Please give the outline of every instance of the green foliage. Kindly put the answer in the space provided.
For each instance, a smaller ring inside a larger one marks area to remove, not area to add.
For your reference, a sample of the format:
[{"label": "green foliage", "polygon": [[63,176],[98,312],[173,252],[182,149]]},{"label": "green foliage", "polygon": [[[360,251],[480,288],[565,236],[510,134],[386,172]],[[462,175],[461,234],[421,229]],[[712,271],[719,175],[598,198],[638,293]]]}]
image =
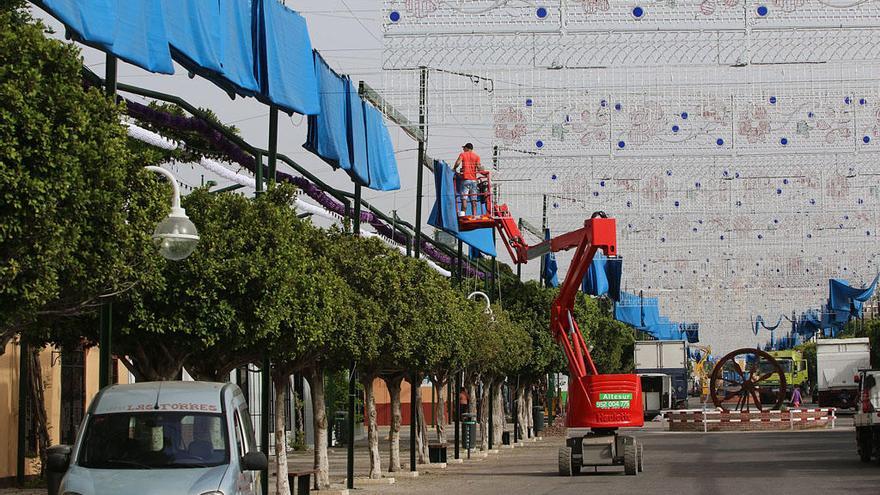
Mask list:
[{"label": "green foliage", "polygon": [[[188,214],[199,230],[201,239],[195,252],[186,260],[166,264],[161,273],[161,282],[154,287],[136,287],[116,306],[121,324],[116,350],[133,357],[140,373],[152,378],[166,378],[175,374],[183,360],[187,360],[187,368],[201,377],[217,377],[237,365],[258,359],[268,336],[276,337],[283,322],[289,321],[300,308],[296,305],[297,295],[311,288],[303,280],[309,253],[300,239],[314,228],[294,215],[291,207],[294,191],[293,187],[278,187],[252,200],[236,194],[212,194],[203,189],[186,196],[183,202]],[[309,304],[323,303],[313,292],[308,292],[310,297],[301,299]]]},{"label": "green foliage", "polygon": [[803,356],[803,359],[807,361],[808,377],[811,387],[809,388],[816,389],[818,377],[817,372],[816,342],[806,342],[795,347],[795,349],[801,351]]},{"label": "green foliage", "polygon": [[[31,328],[64,327],[57,320],[89,314],[100,301],[99,296],[123,292],[136,285],[150,285],[163,262],[148,239],[168,204],[167,189],[156,187],[156,181],[141,170],[142,162],[127,147],[126,130],[119,124],[120,110],[97,89],[83,90],[79,52],[71,45],[44,37],[45,26],[31,19],[20,7],[20,2],[7,2],[0,10],[0,337]],[[53,339],[49,334],[34,332],[33,339]]]}]

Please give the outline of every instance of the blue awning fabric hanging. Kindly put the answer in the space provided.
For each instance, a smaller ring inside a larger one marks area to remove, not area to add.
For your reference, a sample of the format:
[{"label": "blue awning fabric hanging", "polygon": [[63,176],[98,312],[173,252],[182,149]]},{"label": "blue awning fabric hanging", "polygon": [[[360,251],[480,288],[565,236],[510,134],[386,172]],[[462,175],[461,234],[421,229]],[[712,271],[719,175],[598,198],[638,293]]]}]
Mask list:
[{"label": "blue awning fabric hanging", "polygon": [[880,279],[879,273],[867,288],[856,288],[849,285],[847,281],[840,279],[829,279],[829,294],[828,305],[829,309],[834,315],[836,321],[844,322],[849,320],[852,315],[857,316],[861,315],[863,303],[869,300],[873,294]]},{"label": "blue awning fabric hanging", "polygon": [[622,274],[622,258],[609,258],[600,252],[597,252],[585,275],[582,284],[582,288],[583,292],[595,296],[603,296],[607,295],[611,300],[618,300],[620,297],[620,286]]},{"label": "blue awning fabric hanging", "polygon": [[455,194],[454,173],[446,162],[438,160],[434,162],[434,171],[436,200],[428,219],[429,224],[447,232],[463,242],[489,256],[497,256],[492,228],[477,229],[469,231],[459,231],[458,227],[457,208]]},{"label": "blue awning fabric hanging", "polygon": [[276,0],[254,0],[257,12],[257,29],[255,37],[257,50],[257,76],[260,83],[261,94],[273,104],[284,110],[305,115],[315,115],[321,111],[318,95],[318,87],[312,62],[312,47],[305,19],[296,12],[287,8]]},{"label": "blue awning fabric hanging", "polygon": [[[546,287],[559,287],[558,272],[558,266],[555,253],[551,252],[544,256],[544,273],[542,274]],[[544,233],[544,239],[548,241],[552,238],[549,227]]]},{"label": "blue awning fabric hanging", "polygon": [[349,160],[352,165],[349,174],[353,180],[363,186],[370,187],[370,169],[368,161],[366,127],[364,115],[364,103],[358,94],[357,88],[355,88],[350,79],[345,79],[346,92],[345,96],[346,100],[347,137],[349,153]]},{"label": "blue awning fabric hanging", "polygon": [[84,43],[115,55],[119,58],[149,71],[158,73],[173,74],[174,70],[166,33],[162,2],[151,0],[44,0],[43,4],[50,13],[58,19]]},{"label": "blue awning fabric hanging", "polygon": [[400,189],[400,180],[396,158],[391,138],[381,112],[370,104],[363,102],[370,181],[369,187],[375,190],[388,191]]},{"label": "blue awning fabric hanging", "polygon": [[350,154],[348,148],[347,112],[346,97],[347,91],[346,80],[334,72],[318,52],[313,52],[314,68],[318,82],[321,111],[319,115],[308,116],[308,133],[305,148],[323,159],[334,168],[340,168],[346,171],[351,171]]}]

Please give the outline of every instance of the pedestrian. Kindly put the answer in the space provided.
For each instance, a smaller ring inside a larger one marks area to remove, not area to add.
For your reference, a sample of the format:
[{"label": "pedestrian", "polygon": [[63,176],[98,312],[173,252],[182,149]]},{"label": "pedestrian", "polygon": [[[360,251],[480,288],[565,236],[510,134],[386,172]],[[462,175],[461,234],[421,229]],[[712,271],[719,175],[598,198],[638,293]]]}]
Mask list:
[{"label": "pedestrian", "polygon": [[792,392],[791,401],[791,405],[795,408],[799,408],[801,404],[802,400],[801,392],[800,387],[796,386]]},{"label": "pedestrian", "polygon": [[459,394],[459,409],[460,407],[459,415],[464,414],[468,412],[469,396],[465,387],[461,387]]},{"label": "pedestrian", "polygon": [[471,205],[471,215],[478,215],[477,206],[479,191],[477,181],[477,173],[483,169],[481,163],[479,155],[474,152],[472,143],[466,143],[462,148],[462,152],[458,157],[453,168],[456,173],[460,169],[459,178],[459,189],[461,208],[460,216],[465,215],[467,202],[469,201]]}]

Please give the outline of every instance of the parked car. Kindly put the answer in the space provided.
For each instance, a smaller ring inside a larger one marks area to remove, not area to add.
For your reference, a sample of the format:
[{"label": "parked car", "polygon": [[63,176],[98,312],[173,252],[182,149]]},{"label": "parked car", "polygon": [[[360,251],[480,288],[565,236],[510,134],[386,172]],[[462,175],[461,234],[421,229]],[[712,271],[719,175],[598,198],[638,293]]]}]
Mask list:
[{"label": "parked car", "polygon": [[149,382],[136,384],[111,386],[100,391],[90,405],[73,447],[53,447],[48,461],[50,473],[63,474],[58,493],[65,495],[113,495],[123,493],[134,495],[186,494],[191,495],[262,495],[260,477],[267,466],[267,457],[257,449],[252,426],[244,396],[236,385],[229,383],[188,382]]}]

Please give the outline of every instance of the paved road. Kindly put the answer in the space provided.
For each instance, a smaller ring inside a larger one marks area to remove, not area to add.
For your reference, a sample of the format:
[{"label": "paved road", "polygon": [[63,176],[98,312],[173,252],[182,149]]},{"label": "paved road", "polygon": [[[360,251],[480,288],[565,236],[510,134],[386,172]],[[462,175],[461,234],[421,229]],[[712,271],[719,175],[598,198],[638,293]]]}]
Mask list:
[{"label": "paved road", "polygon": [[646,471],[637,477],[625,476],[618,470],[604,469],[596,474],[583,474],[569,479],[557,476],[556,453],[562,438],[548,439],[470,464],[452,465],[443,473],[425,475],[416,479],[401,479],[395,485],[378,488],[365,487],[357,492],[373,494],[484,494],[488,495],[539,494],[557,495],[594,493],[603,495],[628,494],[672,495],[833,494],[880,494],[880,464],[861,464],[855,454],[852,428],[839,428],[832,431],[693,434],[650,431],[637,433],[645,446]]}]

